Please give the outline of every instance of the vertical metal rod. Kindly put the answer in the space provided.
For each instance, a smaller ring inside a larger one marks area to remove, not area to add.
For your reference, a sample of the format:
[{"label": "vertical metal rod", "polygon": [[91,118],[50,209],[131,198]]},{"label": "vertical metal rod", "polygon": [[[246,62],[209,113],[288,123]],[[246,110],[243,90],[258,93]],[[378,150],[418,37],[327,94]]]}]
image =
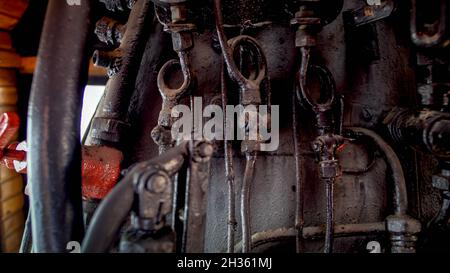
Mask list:
[{"label": "vertical metal rod", "polygon": [[247,253],[251,251],[251,228],[250,205],[250,196],[252,181],[254,177],[254,170],[257,157],[257,152],[246,154],[246,164],[241,193],[241,216],[242,238],[242,252]]},{"label": "vertical metal rod", "polygon": [[302,241],[303,237],[304,217],[304,185],[303,180],[301,174],[301,161],[299,137],[299,131],[297,117],[297,101],[295,92],[293,92],[293,97],[292,101],[293,113],[292,117],[293,119],[293,128],[294,148],[295,160],[296,182],[296,211],[295,226],[297,230],[296,241],[296,249],[297,253],[301,253],[303,249]]},{"label": "vertical metal rod", "polygon": [[[233,152],[231,142],[228,138],[228,134],[225,133],[224,142],[225,169],[225,175],[228,187],[228,205],[227,234],[227,253],[234,253],[235,235],[236,228],[235,201],[235,178],[233,164]],[[225,112],[225,116],[227,116],[227,107],[228,99],[226,81],[226,76],[225,63],[222,61],[221,84],[222,102],[222,106]],[[224,120],[224,132],[226,132],[228,124],[226,117]]]},{"label": "vertical metal rod", "polygon": [[327,200],[326,217],[326,229],[325,236],[324,253],[332,253],[333,249],[334,233],[334,185],[334,179],[325,179],[324,182],[326,186],[326,196]]}]

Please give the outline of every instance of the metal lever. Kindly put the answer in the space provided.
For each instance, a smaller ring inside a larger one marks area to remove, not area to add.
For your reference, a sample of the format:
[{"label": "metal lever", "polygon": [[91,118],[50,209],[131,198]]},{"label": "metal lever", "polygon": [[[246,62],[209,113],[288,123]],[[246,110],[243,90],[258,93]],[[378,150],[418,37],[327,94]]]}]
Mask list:
[{"label": "metal lever", "polygon": [[[229,76],[232,81],[238,85],[240,93],[240,102],[243,106],[254,105],[261,105],[263,100],[261,87],[264,81],[269,81],[268,76],[267,61],[261,46],[255,38],[245,35],[240,35],[228,41],[225,35],[221,0],[214,0],[215,10],[216,28],[226,68]],[[246,164],[241,193],[241,217],[242,239],[242,252],[249,252],[252,248],[251,240],[250,197],[250,192],[251,184],[254,178],[254,173],[257,155],[260,150],[260,146],[262,137],[257,134],[257,140],[253,141],[244,139],[241,144],[241,150],[246,156]],[[237,48],[245,46],[250,50],[255,58],[256,66],[256,71],[252,71],[248,77],[245,77],[238,68],[233,56]],[[230,163],[232,160],[232,151],[227,140],[225,141],[226,153],[226,170],[228,183],[234,183],[234,174]],[[229,239],[234,237],[233,223],[234,213],[229,211],[228,246],[228,251],[233,252],[234,243]],[[234,185],[230,185],[229,209],[234,209],[234,193],[230,191],[234,189]],[[270,88],[268,83],[265,95],[265,101],[270,107]],[[250,125],[246,123],[246,134],[250,132],[256,132],[253,128],[249,128]],[[224,101],[226,98],[226,91],[222,90]],[[224,79],[222,79],[222,85],[224,85]]]}]

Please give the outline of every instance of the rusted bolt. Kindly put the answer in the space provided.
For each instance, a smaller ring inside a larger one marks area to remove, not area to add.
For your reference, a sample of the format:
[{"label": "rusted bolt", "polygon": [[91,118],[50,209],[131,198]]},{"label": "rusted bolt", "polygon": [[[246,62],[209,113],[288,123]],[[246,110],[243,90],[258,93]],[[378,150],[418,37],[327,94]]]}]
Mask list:
[{"label": "rusted bolt", "polygon": [[148,190],[149,190],[155,193],[161,193],[165,191],[168,185],[168,181],[166,176],[160,174],[156,174],[151,178],[150,182],[147,186]]},{"label": "rusted bolt", "polygon": [[116,21],[112,19],[107,17],[104,17],[97,21],[96,26],[94,32],[96,34],[100,41],[107,44],[116,45],[116,46],[120,44],[125,32],[125,26]]},{"label": "rusted bolt", "polygon": [[176,23],[185,21],[187,17],[187,10],[184,5],[174,5],[170,6],[171,13],[171,17],[172,23]]}]

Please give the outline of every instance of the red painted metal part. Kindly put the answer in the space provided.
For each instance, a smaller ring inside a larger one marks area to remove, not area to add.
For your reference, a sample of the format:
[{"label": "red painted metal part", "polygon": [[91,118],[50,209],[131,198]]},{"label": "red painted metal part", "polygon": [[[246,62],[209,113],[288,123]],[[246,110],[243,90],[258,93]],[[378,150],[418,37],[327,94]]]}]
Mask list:
[{"label": "red painted metal part", "polygon": [[[120,167],[123,156],[122,152],[116,149],[105,146],[84,146],[82,149],[82,187],[83,197],[89,199],[103,199],[116,184],[120,176]],[[20,150],[18,146],[27,146],[17,142],[11,143],[11,139],[15,136],[19,128],[20,120],[17,114],[13,112],[8,112],[0,116],[0,164],[4,165],[9,169],[15,170],[20,173],[26,173],[27,169],[26,158],[26,149]]]},{"label": "red painted metal part", "polygon": [[[0,160],[1,158],[0,164],[4,165],[10,169],[15,169],[14,165],[14,161],[22,162],[26,160],[26,151],[20,151],[16,149],[19,144],[18,142],[11,143],[12,138],[15,136],[18,131],[20,124],[20,119],[16,112],[8,112],[2,114],[0,118]],[[22,170],[16,170],[20,172],[24,170]]]},{"label": "red painted metal part", "polygon": [[17,132],[19,128],[20,124],[20,119],[16,112],[8,112],[7,113],[3,113],[0,118],[0,148],[5,148],[11,141],[11,140]]},{"label": "red painted metal part", "polygon": [[82,172],[82,187],[83,197],[89,199],[103,199],[116,184],[120,176],[120,165],[123,158],[122,152],[113,148],[105,146],[84,146],[82,152],[83,159]]}]

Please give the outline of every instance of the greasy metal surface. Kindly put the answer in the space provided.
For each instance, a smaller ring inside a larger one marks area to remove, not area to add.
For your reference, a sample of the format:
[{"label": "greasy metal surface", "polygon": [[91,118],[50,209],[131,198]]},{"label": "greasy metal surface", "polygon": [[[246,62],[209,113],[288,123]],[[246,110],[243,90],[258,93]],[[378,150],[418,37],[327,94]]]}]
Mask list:
[{"label": "greasy metal surface", "polygon": [[[399,26],[388,20],[377,22],[376,27],[379,31],[381,60],[372,64],[360,63],[346,52],[342,17],[339,15],[336,20],[325,26],[318,37],[317,46],[323,60],[334,76],[337,90],[346,96],[345,121],[346,125],[357,125],[372,128],[391,107],[398,104],[410,104],[415,91],[413,70],[408,66],[408,37],[395,38]],[[268,71],[273,85],[273,104],[281,104],[281,139],[280,148],[277,152],[261,155],[257,163],[251,201],[252,220],[251,224],[253,233],[283,227],[293,226],[295,207],[295,167],[292,150],[293,145],[290,113],[293,81],[297,56],[295,49],[295,33],[288,24],[276,21],[247,31],[261,44],[267,58]],[[342,159],[344,163],[344,176],[337,181],[335,191],[335,224],[383,221],[388,214],[388,198],[386,185],[381,177],[389,179],[384,161],[370,143],[363,142],[357,145],[347,144],[348,154]],[[135,124],[131,138],[140,140],[126,156],[133,162],[150,158],[158,153],[157,147],[149,137],[158,115],[158,107],[144,107],[144,101],[151,101],[158,105],[161,101],[156,85],[157,72],[170,54],[161,50],[158,44],[149,42],[141,67],[142,80],[138,80],[134,102],[130,108]],[[209,252],[226,251],[228,185],[223,173],[223,158],[218,156],[212,160],[211,181],[208,199],[216,201],[209,204],[205,250]],[[191,51],[191,66],[197,78],[197,90],[201,90],[205,101],[220,94],[221,56],[211,45],[211,38],[215,39],[214,24],[210,23],[210,27],[194,33],[194,46]],[[325,215],[324,189],[315,183],[308,182],[305,186],[305,226],[324,224]],[[300,145],[302,152],[301,157],[302,180],[307,181],[317,181],[316,168],[310,145],[315,134],[311,124],[300,127],[302,138]],[[352,239],[336,238],[335,252],[352,251]],[[244,174],[244,159],[236,149],[233,160],[234,174]],[[235,23],[229,10],[232,5],[225,4],[224,13],[226,25]],[[306,242],[305,251],[320,251],[321,243]],[[357,1],[345,1],[344,10],[359,8],[361,3]],[[157,29],[151,36],[154,41],[161,41],[162,31]],[[311,115],[303,110],[299,115],[300,120],[310,120]],[[235,3],[232,9],[245,12],[244,3]],[[235,190],[241,187],[242,177],[236,176]],[[150,50],[155,50],[164,57],[157,59]],[[252,14],[260,14],[257,6],[252,5]],[[239,229],[236,234],[236,243],[241,240]],[[395,76],[389,72],[394,67],[398,70]],[[170,45],[169,36],[165,36],[166,45]],[[237,201],[236,212],[241,208]],[[359,238],[359,245],[365,239]],[[233,28],[226,28],[231,33]]]},{"label": "greasy metal surface", "polygon": [[[158,6],[153,14],[153,2],[138,0],[133,9],[120,48],[125,49],[97,113],[88,142],[120,146],[124,153],[124,167],[136,164],[99,207],[84,244],[84,252],[105,252],[118,237],[117,232],[132,210],[132,224],[122,239],[120,251],[268,251],[278,249],[298,252],[364,252],[369,241],[377,240],[385,252],[413,252],[427,243],[419,240],[419,231],[427,230],[427,222],[434,217],[438,229],[446,225],[441,224],[448,218],[448,163],[443,160],[448,153],[448,143],[443,138],[448,134],[448,116],[436,111],[447,111],[449,94],[440,93],[447,84],[445,78],[438,91],[432,67],[446,64],[446,59],[436,58],[430,51],[420,52],[417,63],[433,72],[424,77],[421,109],[386,126],[385,118],[396,106],[410,109],[417,105],[415,66],[410,63],[415,54],[414,45],[411,42],[415,21],[410,22],[409,3],[386,0],[381,8],[360,0],[330,1],[276,1],[276,0],[188,1],[188,0],[156,0]],[[170,176],[152,168],[156,154],[160,163],[174,154],[164,154],[175,142],[169,134],[172,121],[169,111],[178,103],[192,104],[193,96],[201,96],[204,104],[280,104],[280,146],[276,152],[259,152],[258,143],[232,141],[214,142],[215,151],[210,167],[196,171],[196,163],[188,174],[178,173],[181,163],[172,165]],[[246,79],[245,50],[252,49],[254,80]],[[111,10],[123,10],[135,1],[103,0]],[[412,37],[412,42],[419,46],[445,47],[442,33],[438,43],[427,41],[424,46]],[[161,216],[175,217],[183,232]],[[175,200],[170,214],[169,195],[184,197]],[[415,151],[409,144],[424,144],[424,151]],[[165,187],[169,176],[175,181],[170,191]],[[112,59],[102,59],[109,66],[117,63]],[[168,73],[179,66],[181,73]],[[241,211],[241,219],[236,221],[236,212]],[[183,243],[175,248],[174,238]],[[195,234],[207,234],[195,241]],[[436,163],[429,153],[439,156]],[[158,174],[150,182],[145,179]],[[444,202],[440,203],[439,190]],[[133,201],[137,194],[140,202]],[[432,106],[435,113],[425,107]],[[238,222],[242,229],[235,229]]]},{"label": "greasy metal surface", "polygon": [[[89,52],[87,47],[89,34],[92,30],[93,23],[91,19],[91,2],[86,0],[81,1],[81,5],[73,7],[68,5],[65,1],[53,0],[49,3],[39,51],[39,60],[32,86],[28,117],[28,138],[29,144],[28,163],[28,183],[32,184],[31,191],[33,197],[30,202],[33,237],[33,247],[36,252],[65,252],[67,242],[81,240],[84,231],[81,200],[81,148],[79,136],[80,132],[81,106],[83,94],[83,89],[87,79]],[[71,22],[61,25],[61,21]]]}]

